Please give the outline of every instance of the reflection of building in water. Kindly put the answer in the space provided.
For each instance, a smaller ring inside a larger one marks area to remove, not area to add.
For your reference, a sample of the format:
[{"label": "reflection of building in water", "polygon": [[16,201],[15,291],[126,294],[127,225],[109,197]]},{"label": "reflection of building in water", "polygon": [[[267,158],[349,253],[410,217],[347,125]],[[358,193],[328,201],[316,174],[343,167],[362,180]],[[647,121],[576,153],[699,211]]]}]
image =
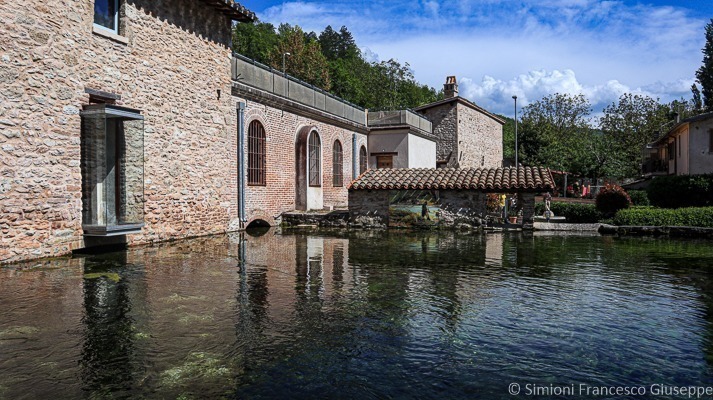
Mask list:
[{"label": "reflection of building in water", "polygon": [[486,234],[485,237],[486,244],[485,247],[485,253],[486,261],[487,265],[498,266],[503,266],[503,247],[504,235],[500,233],[493,233],[491,234]]},{"label": "reflection of building in water", "polygon": [[120,275],[114,271],[106,269],[105,264],[126,265],[126,252],[101,257],[97,256],[85,264],[84,295],[84,338],[80,365],[82,369],[81,375],[83,390],[87,393],[129,393],[139,379],[140,367],[144,363],[139,361],[134,342],[135,326],[135,315],[131,297],[144,292],[141,287],[144,279],[135,279],[134,273]]}]

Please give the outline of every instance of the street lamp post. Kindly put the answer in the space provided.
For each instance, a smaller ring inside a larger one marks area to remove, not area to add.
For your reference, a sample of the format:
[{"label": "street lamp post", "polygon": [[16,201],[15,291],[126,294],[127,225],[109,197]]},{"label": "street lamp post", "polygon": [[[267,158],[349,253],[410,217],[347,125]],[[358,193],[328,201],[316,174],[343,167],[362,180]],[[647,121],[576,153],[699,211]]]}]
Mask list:
[{"label": "street lamp post", "polygon": [[287,77],[286,76],[286,56],[290,56],[291,55],[289,52],[285,52],[282,54],[282,58],[283,76]]},{"label": "street lamp post", "polygon": [[515,119],[515,166],[517,169],[518,165],[518,131],[517,110],[517,96],[513,94],[512,98],[514,99]]}]

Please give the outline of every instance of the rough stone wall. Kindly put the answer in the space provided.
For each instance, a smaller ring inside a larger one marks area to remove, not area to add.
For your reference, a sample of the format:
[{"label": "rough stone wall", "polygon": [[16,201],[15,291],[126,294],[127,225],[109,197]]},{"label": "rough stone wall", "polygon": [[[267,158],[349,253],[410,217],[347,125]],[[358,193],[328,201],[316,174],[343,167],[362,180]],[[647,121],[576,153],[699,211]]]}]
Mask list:
[{"label": "rough stone wall", "polygon": [[502,124],[485,114],[463,104],[459,103],[457,107],[459,164],[459,168],[488,168],[501,167],[503,159],[503,149]]},{"label": "rough stone wall", "polygon": [[436,160],[440,161],[448,159],[448,163],[443,167],[454,168],[459,167],[458,158],[459,149],[458,142],[458,119],[456,101],[421,111],[426,117],[432,121],[433,133],[437,137],[436,148]]},{"label": "rough stone wall", "polygon": [[[246,216],[248,224],[255,219],[263,219],[270,223],[284,212],[295,210],[296,182],[296,159],[295,149],[298,133],[303,127],[314,126],[320,137],[322,149],[322,183],[324,209],[343,209],[347,207],[348,195],[347,188],[351,182],[352,170],[352,131],[262,104],[248,100],[245,115],[246,139],[247,137],[247,128],[252,121],[258,120],[266,130],[266,186],[246,185]],[[333,145],[336,140],[341,141],[343,162],[343,185],[336,188],[333,184]],[[366,144],[366,135],[357,133],[357,148]],[[246,162],[247,166],[247,138],[245,144]]]},{"label": "rough stone wall", "polygon": [[466,224],[476,226],[480,226],[486,214],[486,194],[470,190],[440,190],[438,191],[441,202],[441,225],[448,226],[457,226],[462,224]]},{"label": "rough stone wall", "polygon": [[350,221],[352,225],[371,226],[384,226],[388,225],[389,213],[389,190],[349,190],[349,201]]},{"label": "rough stone wall", "polygon": [[204,4],[188,0],[127,0],[123,6],[121,39],[116,40],[93,33],[93,2],[89,0],[67,0],[46,4],[13,0],[0,2],[0,233],[0,262],[63,254],[84,245],[81,226],[80,108],[90,100],[84,89],[89,88],[122,95],[119,105],[142,110],[145,117],[145,225],[142,234],[128,236],[131,243],[144,242],[223,232],[236,214],[235,159],[236,112],[234,100],[230,95],[229,19]]},{"label": "rough stone wall", "polygon": [[522,219],[523,229],[533,229],[534,224],[535,208],[535,193],[522,193],[518,195],[518,201],[522,207]]}]

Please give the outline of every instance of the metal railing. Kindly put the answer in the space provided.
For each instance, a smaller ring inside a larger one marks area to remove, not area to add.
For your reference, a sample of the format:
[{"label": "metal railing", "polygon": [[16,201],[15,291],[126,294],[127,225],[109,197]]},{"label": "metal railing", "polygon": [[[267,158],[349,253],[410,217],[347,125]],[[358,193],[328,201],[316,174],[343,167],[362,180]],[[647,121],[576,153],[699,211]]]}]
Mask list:
[{"label": "metal railing", "polygon": [[432,133],[432,122],[422,115],[418,114],[411,110],[404,110],[380,111],[369,111],[367,115],[367,123],[369,127],[382,126],[410,125],[428,133]]}]

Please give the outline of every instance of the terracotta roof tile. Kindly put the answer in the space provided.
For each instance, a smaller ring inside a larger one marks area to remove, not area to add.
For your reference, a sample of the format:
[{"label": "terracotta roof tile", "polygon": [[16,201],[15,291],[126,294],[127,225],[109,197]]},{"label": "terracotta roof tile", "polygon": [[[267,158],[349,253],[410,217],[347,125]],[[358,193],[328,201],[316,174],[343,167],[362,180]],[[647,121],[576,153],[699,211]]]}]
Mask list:
[{"label": "terracotta roof tile", "polygon": [[543,167],[525,167],[509,168],[450,168],[376,169],[368,170],[351,183],[349,190],[361,190],[384,189],[394,190],[415,189],[467,189],[491,192],[504,191],[548,191],[554,189],[554,182],[550,170]]}]

